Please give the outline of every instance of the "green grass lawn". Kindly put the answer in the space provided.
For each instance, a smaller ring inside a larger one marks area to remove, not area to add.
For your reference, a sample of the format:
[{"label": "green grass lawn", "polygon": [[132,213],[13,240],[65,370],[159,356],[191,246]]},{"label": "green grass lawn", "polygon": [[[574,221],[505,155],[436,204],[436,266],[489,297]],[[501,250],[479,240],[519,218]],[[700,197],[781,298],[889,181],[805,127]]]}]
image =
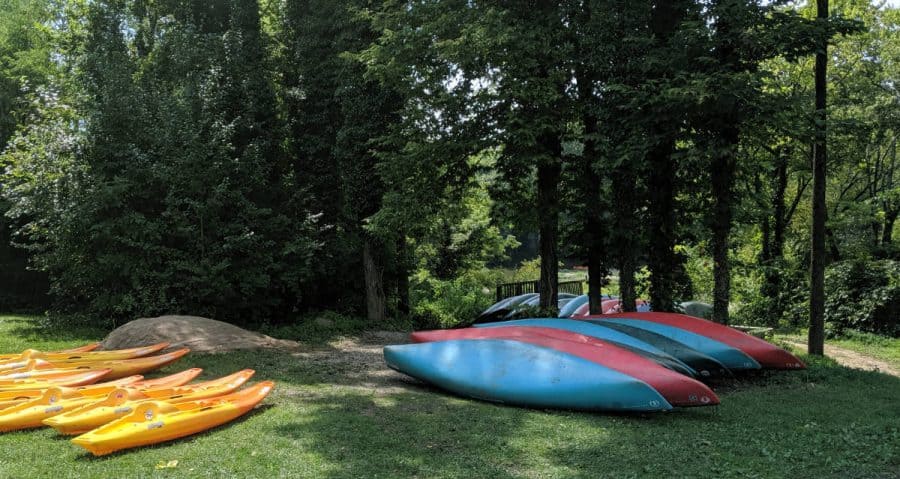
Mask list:
[{"label": "green grass lawn", "polygon": [[[205,367],[204,377],[220,376],[248,366],[257,370],[257,378],[277,380],[277,388],[263,406],[241,420],[208,433],[162,445],[94,458],[49,429],[0,434],[0,477],[160,478],[165,477],[571,477],[850,478],[897,477],[900,465],[900,378],[843,368],[830,361],[809,359],[810,369],[800,372],[762,373],[717,386],[723,405],[656,415],[619,415],[529,410],[460,399],[403,380],[374,378],[371,371],[382,371],[380,354],[372,348],[361,357],[371,370],[328,359],[334,343],[309,346],[325,353],[296,357],[284,352],[252,352],[189,356],[164,373],[191,366]],[[65,331],[42,328],[32,318],[0,316],[0,350],[15,351],[28,347],[53,348],[72,346],[102,338],[102,332],[89,330]],[[176,467],[156,468],[177,459]]]}]

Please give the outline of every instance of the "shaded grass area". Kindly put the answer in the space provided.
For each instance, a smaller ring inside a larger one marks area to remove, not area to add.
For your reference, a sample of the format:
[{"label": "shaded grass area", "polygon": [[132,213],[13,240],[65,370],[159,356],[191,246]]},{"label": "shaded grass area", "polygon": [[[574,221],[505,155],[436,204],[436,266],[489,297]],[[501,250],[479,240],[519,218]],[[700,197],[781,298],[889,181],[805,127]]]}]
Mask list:
[{"label": "shaded grass area", "polygon": [[[188,439],[95,459],[49,430],[0,434],[0,477],[500,477],[697,477],[895,478],[900,466],[900,378],[843,368],[828,360],[809,359],[810,370],[799,372],[761,373],[716,386],[724,403],[716,408],[690,409],[662,415],[614,415],[520,409],[466,400],[393,376],[372,379],[384,370],[377,347],[356,352],[356,363],[333,360],[343,354],[333,342],[297,357],[287,352],[265,351],[189,356],[165,373],[193,365],[205,368],[204,377],[216,377],[248,366],[257,370],[257,379],[274,379],[278,386],[263,408],[230,425]],[[33,341],[46,341],[55,347],[72,346],[101,336],[61,339],[58,332],[48,331],[46,339],[40,339],[40,328],[28,328],[28,317],[0,323],[0,344],[6,352],[34,345]],[[157,469],[157,464],[178,460],[177,467]]]}]

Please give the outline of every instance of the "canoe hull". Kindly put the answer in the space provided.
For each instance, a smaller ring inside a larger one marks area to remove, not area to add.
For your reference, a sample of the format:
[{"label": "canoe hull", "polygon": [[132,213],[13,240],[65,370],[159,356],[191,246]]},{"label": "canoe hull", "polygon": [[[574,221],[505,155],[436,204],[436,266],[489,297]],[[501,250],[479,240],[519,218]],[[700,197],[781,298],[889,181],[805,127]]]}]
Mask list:
[{"label": "canoe hull", "polygon": [[146,390],[136,395],[130,395],[124,390],[114,391],[102,400],[94,402],[44,420],[43,423],[66,435],[82,434],[116,420],[129,414],[142,403],[156,401],[175,403],[194,401],[222,396],[234,392],[253,376],[254,370],[247,369],[225,377],[192,385],[171,388]]},{"label": "canoe hull", "polygon": [[805,369],[805,364],[797,357],[781,348],[761,339],[729,327],[703,319],[676,313],[665,313],[647,312],[645,313],[621,313],[613,315],[605,315],[597,318],[609,319],[616,318],[626,319],[630,318],[672,326],[711,338],[731,346],[740,350],[758,362],[763,368],[776,369]]},{"label": "canoe hull", "polygon": [[698,381],[663,367],[655,362],[640,355],[601,340],[575,333],[549,328],[511,326],[503,328],[475,328],[447,330],[423,331],[412,333],[411,337],[414,342],[442,341],[464,339],[508,339],[553,349],[579,357],[628,375],[647,383],[657,391],[672,405],[684,407],[714,405],[719,403],[719,399],[711,389]]},{"label": "canoe hull", "polygon": [[730,370],[734,371],[760,369],[761,367],[758,362],[740,350],[719,341],[682,329],[667,325],[642,320],[613,318],[609,319],[589,319],[585,321],[619,330],[624,326],[630,329],[636,328],[655,333],[682,344],[715,359]]},{"label": "canoe hull", "polygon": [[643,412],[671,410],[672,406],[654,389],[640,380],[576,356],[548,348],[510,340],[485,339],[481,340],[456,340],[384,347],[384,358],[389,367],[462,396],[489,401],[528,407],[585,410]]},{"label": "canoe hull", "polygon": [[479,324],[473,326],[478,328],[489,327],[499,327],[522,326],[549,328],[572,332],[609,342],[642,355],[664,366],[686,375],[697,376],[700,372],[683,360],[661,349],[657,346],[612,329],[583,321],[559,318],[537,318]]},{"label": "canoe hull", "polygon": [[72,442],[86,449],[96,456],[104,455],[120,450],[160,443],[196,434],[232,421],[250,411],[266,397],[274,387],[274,382],[264,381],[241,391],[216,398],[176,404],[154,401],[141,404],[129,415],[73,439]]}]

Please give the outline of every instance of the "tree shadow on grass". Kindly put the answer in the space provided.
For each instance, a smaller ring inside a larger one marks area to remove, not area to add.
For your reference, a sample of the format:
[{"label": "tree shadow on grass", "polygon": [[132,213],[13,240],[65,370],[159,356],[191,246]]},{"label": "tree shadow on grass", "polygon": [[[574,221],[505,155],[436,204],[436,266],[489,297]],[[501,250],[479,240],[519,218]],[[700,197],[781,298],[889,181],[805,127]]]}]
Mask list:
[{"label": "tree shadow on grass", "polygon": [[591,468],[620,471],[623,477],[663,476],[689,477],[879,477],[898,467],[896,418],[900,416],[900,403],[895,399],[900,393],[900,379],[884,374],[848,369],[827,360],[811,360],[809,370],[773,372],[737,378],[740,382],[721,396],[722,403],[713,419],[707,423],[693,421],[689,416],[674,414],[665,416],[658,421],[634,423],[616,430],[617,441],[613,444],[567,444],[554,448],[545,458],[561,466],[579,470]]}]

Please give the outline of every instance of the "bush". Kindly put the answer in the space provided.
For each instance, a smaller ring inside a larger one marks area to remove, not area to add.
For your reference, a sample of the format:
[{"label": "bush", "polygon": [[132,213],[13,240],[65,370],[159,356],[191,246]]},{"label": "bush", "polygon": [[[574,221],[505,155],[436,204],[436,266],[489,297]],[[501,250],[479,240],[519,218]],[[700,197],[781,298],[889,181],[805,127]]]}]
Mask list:
[{"label": "bush", "polygon": [[843,334],[850,329],[896,337],[900,335],[900,324],[897,319],[900,312],[900,262],[892,260],[879,260],[873,261],[851,260],[833,264],[826,272],[826,309],[825,316],[828,333],[833,336]]},{"label": "bush", "polygon": [[412,312],[413,319],[418,327],[427,328],[446,328],[470,321],[495,302],[495,285],[503,281],[503,272],[485,268],[463,272],[458,278],[447,280],[439,280],[421,269],[411,281],[411,301],[413,305]]}]

